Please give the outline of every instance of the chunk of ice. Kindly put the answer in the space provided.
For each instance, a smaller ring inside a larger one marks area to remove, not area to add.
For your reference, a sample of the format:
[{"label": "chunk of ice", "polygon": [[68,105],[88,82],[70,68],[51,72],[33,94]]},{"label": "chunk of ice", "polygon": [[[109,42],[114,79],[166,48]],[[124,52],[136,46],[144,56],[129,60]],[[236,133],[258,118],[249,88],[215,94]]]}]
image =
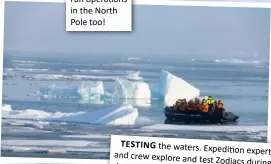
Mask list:
[{"label": "chunk of ice", "polygon": [[174,75],[165,70],[162,70],[160,77],[158,82],[154,88],[154,92],[160,97],[164,99],[166,103],[173,103],[178,99],[186,98],[187,100],[192,99],[199,96],[200,94],[200,90],[196,88],[181,78]]},{"label": "chunk of ice", "polygon": [[12,110],[11,106],[7,104],[3,104],[2,107],[2,111],[7,112],[11,112]]},{"label": "chunk of ice", "polygon": [[94,82],[96,81],[85,82],[83,81],[81,85],[81,86],[78,87],[78,92],[84,100],[85,99],[99,99],[105,94],[104,89],[103,82],[101,81]]},{"label": "chunk of ice", "polygon": [[151,92],[148,84],[144,82],[140,81],[131,81],[124,79],[118,78],[117,80],[116,78],[115,89],[115,90],[112,95],[114,98],[129,99],[151,99]]},{"label": "chunk of ice", "polygon": [[133,125],[135,122],[138,116],[138,110],[132,106],[130,105],[117,105],[91,112],[86,112],[79,115],[59,118],[56,120],[64,121],[79,122],[83,122],[99,124],[118,125]]}]

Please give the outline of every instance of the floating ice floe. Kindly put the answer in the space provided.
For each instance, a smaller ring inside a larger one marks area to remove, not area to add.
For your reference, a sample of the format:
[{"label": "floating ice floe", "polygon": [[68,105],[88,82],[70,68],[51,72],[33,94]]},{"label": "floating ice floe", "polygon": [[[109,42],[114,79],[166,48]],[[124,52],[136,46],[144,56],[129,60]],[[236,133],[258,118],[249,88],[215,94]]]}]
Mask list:
[{"label": "floating ice floe", "polygon": [[84,122],[98,124],[117,125],[133,125],[135,122],[138,116],[138,110],[132,106],[130,105],[117,105],[91,112],[85,112],[81,114],[72,116],[58,118],[57,120],[61,121],[78,122]]},{"label": "floating ice floe", "polygon": [[70,113],[63,113],[58,111],[56,112],[47,112],[40,110],[34,109],[16,110],[12,110],[11,106],[9,105],[3,105],[2,108],[2,117],[5,118],[13,118],[30,119],[40,119],[57,118],[67,116],[71,116],[79,114],[82,114],[82,112]]},{"label": "floating ice floe", "polygon": [[2,111],[7,112],[11,112],[12,110],[11,106],[7,104],[3,104],[2,107]]},{"label": "floating ice floe", "polygon": [[118,78],[115,83],[115,90],[112,95],[112,96],[116,98],[131,99],[150,99],[151,97],[151,92],[148,84],[144,82],[140,81],[133,82],[126,79]]},{"label": "floating ice floe", "polygon": [[82,82],[81,86],[79,86],[78,91],[78,92],[84,100],[85,99],[94,99],[101,98],[101,96],[105,94],[104,90],[104,86],[102,81],[99,81],[95,82],[91,81],[89,82]]},{"label": "floating ice floe", "polygon": [[190,84],[182,79],[182,78],[176,76],[168,72],[169,71],[162,70],[160,77],[157,83],[153,89],[154,89],[154,91],[158,96],[159,97],[164,99],[166,103],[172,105],[176,100],[181,98],[192,99],[196,97],[199,97],[200,93],[200,90]]},{"label": "floating ice floe", "polygon": [[196,131],[221,132],[246,132],[250,133],[261,132],[266,132],[267,130],[267,126],[236,126],[224,125],[223,128],[219,125],[208,126],[208,128],[205,127],[207,126],[203,126],[185,125],[169,125],[161,124],[157,124],[155,125],[145,126],[141,128],[144,130],[173,130]]},{"label": "floating ice floe", "polygon": [[76,87],[62,87],[56,86],[55,84],[45,88],[40,88],[38,92],[37,93],[38,96],[43,96],[44,99],[59,98],[80,98],[80,94],[78,92],[78,88]]},{"label": "floating ice floe", "polygon": [[259,64],[265,61],[255,60],[247,60],[233,59],[217,59],[213,61],[216,63],[222,63],[237,64]]},{"label": "floating ice floe", "polygon": [[53,113],[47,112],[40,110],[35,109],[17,110],[12,110],[10,106],[11,105],[3,105],[2,108],[2,117],[5,118],[11,118],[30,119],[34,119],[58,121],[67,122],[77,122],[92,123],[96,124],[119,125],[133,125],[135,122],[138,116],[138,110],[132,106],[130,105],[121,105],[111,106],[106,108],[91,112],[79,112],[81,111],[74,113],[63,113],[58,111]]}]

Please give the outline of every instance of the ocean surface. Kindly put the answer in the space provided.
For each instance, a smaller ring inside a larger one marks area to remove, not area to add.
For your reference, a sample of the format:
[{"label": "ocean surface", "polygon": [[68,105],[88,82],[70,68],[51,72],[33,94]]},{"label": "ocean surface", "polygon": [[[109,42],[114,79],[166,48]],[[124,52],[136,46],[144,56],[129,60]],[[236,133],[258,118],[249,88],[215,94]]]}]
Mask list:
[{"label": "ocean surface", "polygon": [[[267,142],[268,89],[268,75],[269,65],[268,61],[229,59],[199,60],[192,59],[186,60],[163,60],[147,58],[127,57],[95,57],[89,58],[64,58],[56,57],[52,59],[48,58],[20,57],[4,58],[3,104],[9,104],[13,111],[21,111],[21,117],[15,117],[15,113],[2,110],[2,135],[1,148],[2,156],[19,157],[47,157],[109,159],[110,134],[115,134],[183,138],[240,141]],[[226,125],[172,125],[164,124],[165,118],[163,111],[165,103],[158,99],[154,98],[149,101],[131,99],[127,100],[117,99],[98,100],[94,99],[85,100],[78,98],[76,87],[80,86],[83,81],[103,81],[105,93],[110,94],[114,88],[115,78],[122,77],[135,81],[142,80],[151,86],[156,83],[162,70],[166,70],[183,79],[200,90],[201,97],[211,95],[216,99],[223,99],[226,111],[230,111],[241,117],[237,123]],[[138,117],[134,125],[112,125],[94,124],[80,120],[72,121],[57,121],[50,117],[50,113],[59,113],[57,114],[98,111],[117,104],[129,104],[138,109]],[[49,86],[56,88],[57,91],[44,93]],[[40,114],[51,120],[39,119]]]}]

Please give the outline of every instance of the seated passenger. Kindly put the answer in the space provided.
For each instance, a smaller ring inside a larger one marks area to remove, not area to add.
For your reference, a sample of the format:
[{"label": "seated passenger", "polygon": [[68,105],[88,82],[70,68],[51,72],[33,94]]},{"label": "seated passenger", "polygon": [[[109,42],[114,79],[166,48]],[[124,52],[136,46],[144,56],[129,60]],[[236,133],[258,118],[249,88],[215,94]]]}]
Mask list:
[{"label": "seated passenger", "polygon": [[197,98],[195,98],[195,107],[197,110],[201,110],[200,109],[201,104],[199,99]]},{"label": "seated passenger", "polygon": [[200,104],[200,100],[197,98],[195,98],[195,104]]},{"label": "seated passenger", "polygon": [[217,115],[221,117],[224,117],[225,113],[224,105],[223,104],[222,100],[219,100],[217,106]]},{"label": "seated passenger", "polygon": [[173,106],[173,110],[178,110],[181,104],[181,99],[178,99]]},{"label": "seated passenger", "polygon": [[217,106],[218,109],[224,109],[224,106],[222,100],[219,100]]},{"label": "seated passenger", "polygon": [[201,111],[205,113],[208,113],[209,112],[209,108],[207,103],[205,99],[203,99],[201,105]]},{"label": "seated passenger", "polygon": [[188,103],[188,109],[189,111],[193,111],[198,110],[195,105],[195,102],[192,100],[191,99]]},{"label": "seated passenger", "polygon": [[213,96],[208,96],[207,103],[209,108],[209,112],[214,112],[215,108],[215,100],[211,97]]},{"label": "seated passenger", "polygon": [[188,105],[186,99],[182,99],[182,101],[180,109],[182,111],[184,111],[188,109]]}]

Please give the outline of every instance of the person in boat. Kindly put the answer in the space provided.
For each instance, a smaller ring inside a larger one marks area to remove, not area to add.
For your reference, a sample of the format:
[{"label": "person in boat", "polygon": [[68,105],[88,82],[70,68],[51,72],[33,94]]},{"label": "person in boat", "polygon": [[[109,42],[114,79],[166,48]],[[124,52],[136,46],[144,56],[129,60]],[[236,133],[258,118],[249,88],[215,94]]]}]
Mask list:
[{"label": "person in boat", "polygon": [[201,111],[205,114],[208,114],[209,113],[209,109],[208,104],[205,99],[203,99],[201,105],[201,109],[200,107]]},{"label": "person in boat", "polygon": [[176,111],[184,111],[187,103],[186,104],[186,99],[178,99],[173,106],[173,109]]},{"label": "person in boat", "polygon": [[181,106],[182,100],[180,99],[178,99],[173,106],[173,109],[176,110],[174,111],[179,110],[180,106]]},{"label": "person in boat", "polygon": [[220,116],[224,117],[225,109],[224,110],[224,105],[222,101],[223,100],[219,100],[216,107],[218,111]]},{"label": "person in boat", "polygon": [[195,99],[195,105],[194,103],[196,110],[200,110],[201,102],[200,104],[200,99],[196,98]]},{"label": "person in boat", "polygon": [[208,96],[207,103],[209,108],[209,112],[214,112],[216,106],[215,105],[215,100],[211,97],[213,96]]},{"label": "person in boat", "polygon": [[186,99],[182,99],[180,109],[180,111],[184,111],[187,110],[187,106],[188,107]]},{"label": "person in boat", "polygon": [[190,111],[194,111],[198,110],[198,107],[197,109],[196,104],[194,100],[192,98],[190,101],[189,99],[187,110]]}]

